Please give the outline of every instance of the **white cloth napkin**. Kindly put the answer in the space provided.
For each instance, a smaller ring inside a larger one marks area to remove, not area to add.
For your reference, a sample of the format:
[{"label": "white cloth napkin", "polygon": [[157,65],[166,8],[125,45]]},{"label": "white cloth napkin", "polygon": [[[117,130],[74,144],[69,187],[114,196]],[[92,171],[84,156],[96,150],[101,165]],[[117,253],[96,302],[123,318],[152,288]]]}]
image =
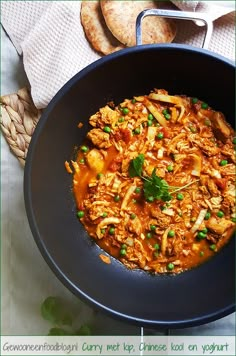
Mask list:
[{"label": "white cloth napkin", "polygon": [[187,1],[181,0],[175,1],[173,0],[172,3],[173,3],[180,9],[186,11],[190,11],[203,13],[207,13],[211,20],[213,21],[220,17],[229,13],[235,10],[235,1]]},{"label": "white cloth napkin", "polygon": [[[1,22],[16,48],[19,54],[23,56],[24,67],[31,86],[31,92],[34,103],[37,108],[45,108],[56,93],[64,84],[78,72],[92,62],[100,58],[100,55],[91,48],[85,36],[80,20],[80,11],[81,1],[1,1]],[[233,21],[231,17],[230,28],[227,21],[220,24],[219,32],[209,49],[222,54],[232,59],[234,51],[234,25],[232,29]],[[203,11],[210,13],[213,20],[232,11],[232,7],[226,6],[218,7],[217,2],[181,1],[171,1],[182,10]],[[191,45],[200,46],[201,41],[199,37],[201,34],[201,29],[199,32],[193,31],[187,24],[182,27],[183,36],[179,36],[183,42]],[[219,2],[222,3],[235,3],[231,1]]]}]

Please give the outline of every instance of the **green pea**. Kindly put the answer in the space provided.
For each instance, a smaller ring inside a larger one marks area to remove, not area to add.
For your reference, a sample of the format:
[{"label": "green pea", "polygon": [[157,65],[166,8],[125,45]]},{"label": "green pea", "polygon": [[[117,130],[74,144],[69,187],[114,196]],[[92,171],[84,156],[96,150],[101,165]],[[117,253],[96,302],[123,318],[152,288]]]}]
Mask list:
[{"label": "green pea", "polygon": [[146,238],[150,239],[151,237],[152,239],[152,234],[153,233],[149,232],[146,234]]},{"label": "green pea", "polygon": [[120,255],[123,256],[125,256],[127,252],[126,249],[121,249],[120,251]]},{"label": "green pea", "polygon": [[129,113],[129,109],[125,107],[126,108],[122,108],[122,111],[124,115],[127,115]]},{"label": "green pea", "polygon": [[77,213],[77,217],[81,219],[82,218],[83,218],[85,214],[84,211],[78,211]]},{"label": "green pea", "polygon": [[152,114],[150,113],[148,116],[148,120],[152,121],[154,118]]},{"label": "green pea", "polygon": [[211,126],[211,121],[208,119],[207,118],[204,122],[205,125],[207,126]]},{"label": "green pea", "polygon": [[193,99],[192,97],[192,103],[195,104],[198,102],[198,98],[194,97]]},{"label": "green pea", "polygon": [[101,228],[101,233],[104,234],[105,234],[106,229],[105,231],[104,227],[102,230]]},{"label": "green pea", "polygon": [[220,166],[224,166],[228,164],[228,161],[226,160],[221,160],[220,162]]},{"label": "green pea", "polygon": [[207,234],[208,230],[209,229],[205,228],[201,230],[204,234]]},{"label": "green pea", "polygon": [[177,196],[178,201],[179,200],[183,200],[184,198],[184,197],[182,193],[178,193]]},{"label": "green pea", "polygon": [[121,249],[127,249],[127,245],[126,244],[122,244],[121,247]]},{"label": "green pea", "polygon": [[162,113],[165,117],[166,114],[169,114],[169,110],[168,109],[164,109],[162,112]]},{"label": "green pea", "polygon": [[168,271],[169,270],[173,270],[174,268],[174,264],[173,263],[169,263],[167,266]]},{"label": "green pea", "polygon": [[81,146],[81,151],[85,153],[86,153],[90,150],[89,149],[88,147],[84,145],[85,146]]},{"label": "green pea", "polygon": [[150,225],[150,229],[151,231],[155,231],[156,229],[156,225]]},{"label": "green pea", "polygon": [[157,135],[158,140],[159,139],[163,139],[164,135],[162,132],[159,132]]},{"label": "green pea", "polygon": [[232,222],[236,223],[236,217],[232,217],[231,220]]},{"label": "green pea", "polygon": [[173,166],[172,165],[168,165],[167,167],[167,171],[170,172],[174,171],[173,170]]},{"label": "green pea", "polygon": [[109,133],[111,132],[111,128],[109,126],[105,126],[103,129],[104,132]]},{"label": "green pea", "polygon": [[140,135],[140,128],[137,128],[134,130],[134,134],[138,135],[139,133]]},{"label": "green pea", "polygon": [[97,175],[97,179],[101,179],[103,175],[102,173],[98,173]]},{"label": "green pea", "polygon": [[170,120],[171,119],[171,115],[167,113],[168,114],[164,115],[166,120]]},{"label": "green pea", "polygon": [[155,200],[153,196],[148,196],[150,197],[147,197],[146,201],[150,203],[154,202],[154,200]]},{"label": "green pea", "polygon": [[111,227],[109,230],[109,234],[112,235],[114,235],[115,231],[115,228]]},{"label": "green pea", "polygon": [[189,128],[192,133],[196,133],[197,131],[196,127],[192,126],[189,127]]},{"label": "green pea", "polygon": [[141,192],[141,188],[140,187],[136,187],[135,192],[135,193],[139,194]]},{"label": "green pea", "polygon": [[160,246],[157,242],[154,246],[155,251],[156,250],[159,250],[160,248]]},{"label": "green pea", "polygon": [[210,249],[213,251],[217,250],[216,249],[216,245],[215,244],[211,244],[213,245],[210,245]]},{"label": "green pea", "polygon": [[84,164],[85,162],[84,158],[81,158],[79,161],[79,163]]},{"label": "green pea", "polygon": [[199,231],[197,235],[198,238],[201,239],[205,239],[207,235],[203,232],[201,231]]},{"label": "green pea", "polygon": [[201,250],[199,254],[201,258],[202,257],[204,256],[204,252],[202,251]]},{"label": "green pea", "polygon": [[175,235],[175,231],[173,230],[169,230],[168,235],[168,237],[174,237]]},{"label": "green pea", "polygon": [[208,104],[204,102],[201,104],[201,108],[204,109],[208,109]]},{"label": "green pea", "polygon": [[115,203],[116,202],[120,201],[120,196],[119,195],[115,195],[114,198]]},{"label": "green pea", "polygon": [[136,103],[136,99],[134,97],[132,100],[133,105],[134,104]]},{"label": "green pea", "polygon": [[147,121],[147,126],[150,126],[148,127],[152,126],[153,122],[150,120]]},{"label": "green pea", "polygon": [[233,138],[232,142],[235,146],[236,144],[236,136],[235,138]]},{"label": "green pea", "polygon": [[221,218],[224,216],[224,212],[222,211],[218,211],[217,214],[218,217]]},{"label": "green pea", "polygon": [[130,217],[132,220],[136,218],[136,214],[132,213],[130,216]]},{"label": "green pea", "polygon": [[119,123],[121,123],[125,121],[124,117],[120,117],[118,120]]},{"label": "green pea", "polygon": [[204,218],[205,220],[209,220],[210,216],[211,218],[211,213],[209,212],[207,212]]},{"label": "green pea", "polygon": [[107,212],[104,212],[102,215],[103,218],[107,217],[108,213],[107,215]]}]

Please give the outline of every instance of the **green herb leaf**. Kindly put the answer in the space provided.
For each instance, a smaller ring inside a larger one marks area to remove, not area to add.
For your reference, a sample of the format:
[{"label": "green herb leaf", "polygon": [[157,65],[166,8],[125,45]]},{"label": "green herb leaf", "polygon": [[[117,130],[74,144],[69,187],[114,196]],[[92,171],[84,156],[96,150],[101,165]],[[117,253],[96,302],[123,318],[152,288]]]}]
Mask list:
[{"label": "green herb leaf", "polygon": [[171,199],[171,197],[168,190],[169,190],[169,186],[167,182],[163,179],[156,175],[156,169],[154,169],[151,176],[147,178],[143,177],[144,181],[144,194],[146,199],[152,195],[155,199],[167,201]]},{"label": "green herb leaf", "polygon": [[83,325],[82,325],[78,331],[77,330],[76,335],[89,336],[91,335],[91,330],[89,326],[85,324]]},{"label": "green herb leaf", "polygon": [[128,169],[129,175],[130,177],[134,177],[138,176],[141,177],[142,173],[142,169],[144,162],[144,156],[143,154],[139,154],[135,159],[131,160],[129,167],[129,171]]},{"label": "green herb leaf", "polygon": [[169,192],[165,192],[165,194],[164,192],[161,198],[164,202],[166,202],[172,200],[172,197]]},{"label": "green herb leaf", "polygon": [[129,169],[129,173],[130,177],[134,177],[138,176],[144,181],[143,186],[144,195],[147,201],[151,197],[155,199],[164,201],[166,202],[172,200],[172,194],[182,190],[199,181],[199,180],[192,181],[185,185],[181,187],[177,187],[169,186],[167,182],[163,179],[156,175],[156,168],[154,168],[152,172],[151,177],[144,177],[142,174],[142,170],[144,162],[144,154],[139,154],[136,158],[130,161]]},{"label": "green herb leaf", "polygon": [[46,298],[44,302],[42,303],[41,308],[41,314],[44,319],[49,321],[53,323],[57,323],[60,318],[60,310],[61,308],[59,299],[57,297],[53,297],[49,296],[51,297]]},{"label": "green herb leaf", "polygon": [[49,331],[48,336],[60,336],[69,335],[64,329],[56,327],[52,328]]},{"label": "green herb leaf", "polygon": [[49,321],[54,324],[61,325],[67,325],[71,326],[73,321],[71,313],[67,312],[65,306],[63,302],[60,298],[51,296],[47,298],[46,298],[42,304],[41,305],[41,314],[44,319]]}]

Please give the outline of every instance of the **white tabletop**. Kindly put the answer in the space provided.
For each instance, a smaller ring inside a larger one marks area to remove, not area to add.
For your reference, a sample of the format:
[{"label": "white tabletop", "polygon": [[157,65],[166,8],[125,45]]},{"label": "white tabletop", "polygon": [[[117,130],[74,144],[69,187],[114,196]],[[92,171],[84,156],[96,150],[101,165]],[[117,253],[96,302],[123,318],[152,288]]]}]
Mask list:
[{"label": "white tabletop", "polygon": [[[2,209],[1,213],[2,229],[2,329],[2,335],[46,335],[51,325],[40,316],[40,306],[43,300],[49,296],[59,296],[65,299],[65,303],[73,304],[78,312],[78,323],[91,323],[97,335],[140,335],[140,328],[120,321],[115,320],[100,312],[96,312],[69,292],[54,275],[47,265],[37,248],[30,230],[24,207],[23,184],[23,169],[11,152],[2,134],[1,135],[1,199]],[[2,33],[2,73],[1,94],[11,94],[28,83],[24,71],[22,61],[3,30]],[[189,335],[235,335],[235,313],[226,317],[214,322],[198,327],[171,331],[172,334]]]}]

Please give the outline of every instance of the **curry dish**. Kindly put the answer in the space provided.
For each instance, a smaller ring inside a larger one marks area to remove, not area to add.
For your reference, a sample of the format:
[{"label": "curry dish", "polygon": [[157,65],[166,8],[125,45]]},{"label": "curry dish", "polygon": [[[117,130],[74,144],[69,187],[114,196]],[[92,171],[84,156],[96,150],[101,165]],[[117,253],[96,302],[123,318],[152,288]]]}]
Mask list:
[{"label": "curry dish", "polygon": [[89,122],[92,127],[88,133],[85,142],[79,149],[76,161],[66,162],[67,171],[73,172],[73,188],[78,210],[77,216],[91,237],[95,239],[96,243],[110,255],[118,259],[127,267],[132,269],[137,268],[156,273],[178,273],[191,268],[207,260],[221,249],[228,242],[234,231],[236,219],[235,210],[235,151],[236,139],[233,131],[222,113],[214,110],[206,103],[196,98],[174,95],[169,95],[167,91],[154,89],[149,95],[140,96],[125,100],[117,106],[110,102],[89,118]]}]

